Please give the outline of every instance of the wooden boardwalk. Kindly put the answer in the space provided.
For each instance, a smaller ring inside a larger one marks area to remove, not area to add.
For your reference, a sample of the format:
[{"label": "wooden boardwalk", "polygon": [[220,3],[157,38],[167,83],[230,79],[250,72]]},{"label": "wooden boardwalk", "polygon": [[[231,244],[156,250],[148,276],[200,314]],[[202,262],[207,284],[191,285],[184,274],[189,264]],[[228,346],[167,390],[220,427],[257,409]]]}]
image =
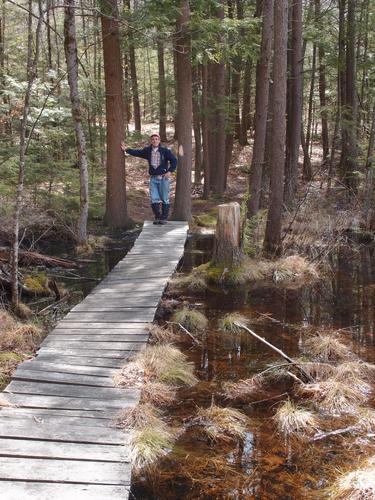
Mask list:
[{"label": "wooden boardwalk", "polygon": [[35,359],[22,363],[2,395],[3,399],[16,406],[2,408],[0,414],[0,500],[86,500],[127,499],[131,480],[130,435],[113,427],[113,418],[120,409],[137,405],[140,394],[138,390],[117,388],[111,378],[131,354],[145,347],[148,339],[147,324],[153,320],[156,309],[167,282],[183,255],[188,226],[182,222],[171,222],[164,226],[156,226],[149,222],[145,222],[141,233],[131,251],[91,293],[65,317],[45,339]]}]

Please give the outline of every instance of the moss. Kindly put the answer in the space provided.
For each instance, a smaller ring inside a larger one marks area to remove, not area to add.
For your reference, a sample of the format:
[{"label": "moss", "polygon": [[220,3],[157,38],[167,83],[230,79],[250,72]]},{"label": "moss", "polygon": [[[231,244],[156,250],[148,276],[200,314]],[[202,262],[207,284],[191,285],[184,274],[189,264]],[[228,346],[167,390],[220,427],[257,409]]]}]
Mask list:
[{"label": "moss", "polygon": [[38,295],[43,294],[51,294],[50,290],[48,286],[48,277],[43,273],[35,275],[27,275],[24,281],[24,285],[32,292]]},{"label": "moss", "polygon": [[195,223],[200,227],[215,227],[216,225],[217,219],[216,215],[206,214],[201,214],[203,215],[195,216],[194,219]]},{"label": "moss", "polygon": [[1,352],[0,355],[0,364],[14,361],[15,362],[19,362],[23,360],[23,358],[21,355],[14,352]]}]

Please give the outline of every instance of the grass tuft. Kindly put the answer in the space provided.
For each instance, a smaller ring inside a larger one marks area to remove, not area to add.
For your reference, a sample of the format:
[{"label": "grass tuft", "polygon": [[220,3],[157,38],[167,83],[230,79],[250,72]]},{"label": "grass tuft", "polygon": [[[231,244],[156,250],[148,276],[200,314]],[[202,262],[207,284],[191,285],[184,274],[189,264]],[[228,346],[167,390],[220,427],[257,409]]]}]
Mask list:
[{"label": "grass tuft", "polygon": [[141,403],[133,408],[127,408],[121,411],[118,415],[115,420],[115,424],[117,428],[129,430],[140,429],[146,427],[160,427],[166,425],[160,420],[161,415],[160,411],[151,405],[147,403]]},{"label": "grass tuft", "polygon": [[179,323],[192,333],[202,332],[206,329],[208,325],[208,321],[205,315],[199,311],[192,309],[186,308],[182,308],[174,313],[172,317],[173,322]]},{"label": "grass tuft", "polygon": [[317,334],[319,335],[307,339],[305,343],[305,350],[314,358],[321,361],[326,362],[338,361],[343,360],[347,360],[351,358],[352,354],[347,346],[340,342],[335,334],[329,335]]},{"label": "grass tuft", "polygon": [[256,377],[251,377],[253,378],[241,380],[237,382],[227,382],[223,384],[224,395],[227,399],[237,401],[246,401],[250,398],[257,392],[260,390],[260,385]]},{"label": "grass tuft", "polygon": [[16,349],[25,350],[32,350],[36,348],[40,341],[42,337],[42,331],[34,325],[30,324],[23,325],[15,325],[6,331],[2,332],[0,339],[0,349],[5,350],[11,351]]},{"label": "grass tuft", "polygon": [[248,319],[244,316],[238,313],[229,313],[222,317],[219,321],[219,330],[223,332],[238,334],[243,330],[235,323],[241,323],[245,325],[249,323]]},{"label": "grass tuft", "polygon": [[294,436],[301,437],[317,429],[317,423],[316,418],[313,413],[297,405],[289,399],[281,404],[280,404],[273,418],[275,421],[280,432],[288,436]]},{"label": "grass tuft", "polygon": [[170,343],[177,342],[181,339],[179,335],[174,332],[170,326],[162,326],[155,324],[151,324],[149,328],[149,332],[151,337],[150,340],[151,343]]},{"label": "grass tuft", "polygon": [[347,499],[354,500],[373,500],[375,497],[375,457],[372,457],[361,464],[353,471],[341,473],[332,486],[328,490],[329,498],[336,500],[343,500]]},{"label": "grass tuft", "polygon": [[207,408],[199,408],[196,417],[193,422],[201,427],[203,433],[213,442],[217,442],[221,441],[226,442],[234,440],[244,440],[246,436],[246,431],[249,421],[248,417],[238,410],[231,408],[225,408],[214,405]]},{"label": "grass tuft", "polygon": [[161,382],[149,382],[142,387],[142,401],[149,403],[157,407],[163,407],[168,406],[175,402],[176,398],[176,391],[171,387],[165,383]]},{"label": "grass tuft", "polygon": [[131,441],[131,456],[133,467],[136,472],[152,469],[159,459],[169,453],[173,447],[175,440],[175,434],[169,430],[164,426],[145,427],[137,431]]}]

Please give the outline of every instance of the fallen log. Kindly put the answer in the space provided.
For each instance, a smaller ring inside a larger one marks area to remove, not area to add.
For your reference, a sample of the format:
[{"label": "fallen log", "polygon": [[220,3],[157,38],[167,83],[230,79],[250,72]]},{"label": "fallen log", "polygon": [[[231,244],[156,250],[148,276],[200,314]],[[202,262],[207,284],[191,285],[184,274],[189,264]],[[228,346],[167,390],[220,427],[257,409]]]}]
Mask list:
[{"label": "fallen log", "polygon": [[[79,266],[76,262],[65,259],[45,255],[35,252],[20,250],[19,253],[19,263],[22,265],[44,265],[54,267],[72,268],[76,268]],[[0,247],[0,259],[9,261],[10,257],[10,249],[6,247]]]}]

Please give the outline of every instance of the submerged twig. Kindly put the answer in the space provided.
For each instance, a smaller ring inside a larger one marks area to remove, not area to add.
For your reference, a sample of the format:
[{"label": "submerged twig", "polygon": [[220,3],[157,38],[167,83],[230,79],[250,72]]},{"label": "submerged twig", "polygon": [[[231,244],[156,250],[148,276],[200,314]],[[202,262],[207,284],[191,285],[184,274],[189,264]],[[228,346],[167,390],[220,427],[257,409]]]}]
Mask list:
[{"label": "submerged twig", "polygon": [[187,334],[193,341],[195,343],[198,345],[202,344],[185,328],[181,323],[169,321],[166,321],[167,324],[172,324],[177,325],[181,328],[183,332]]}]

